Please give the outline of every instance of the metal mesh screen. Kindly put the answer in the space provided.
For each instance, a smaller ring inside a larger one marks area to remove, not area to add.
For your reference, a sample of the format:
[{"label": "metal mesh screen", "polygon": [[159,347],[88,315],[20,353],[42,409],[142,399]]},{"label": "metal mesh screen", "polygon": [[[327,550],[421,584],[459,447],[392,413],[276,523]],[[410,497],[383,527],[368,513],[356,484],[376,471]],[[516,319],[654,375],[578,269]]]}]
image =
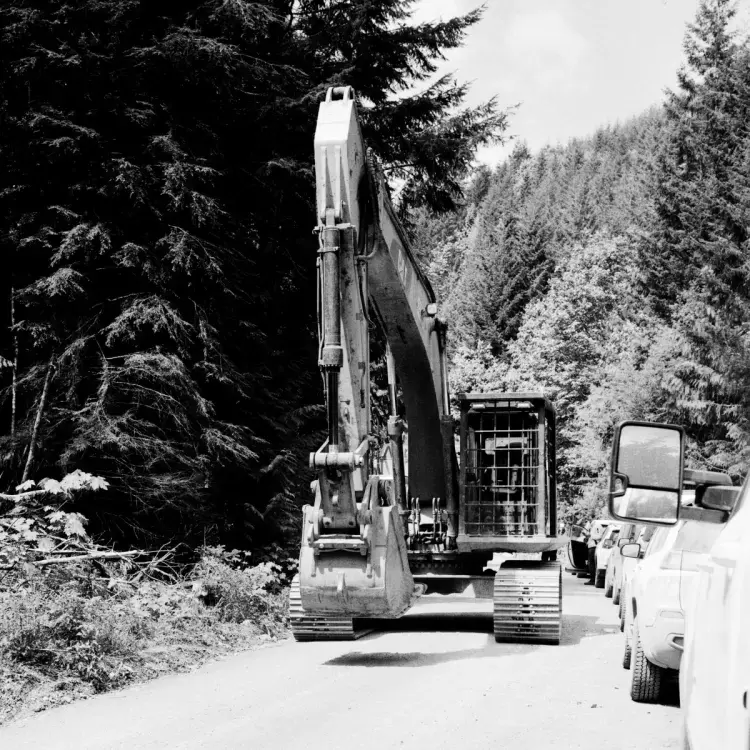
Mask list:
[{"label": "metal mesh screen", "polygon": [[540,460],[538,417],[536,412],[489,410],[483,412],[470,412],[468,416],[466,453],[465,496],[465,532],[470,535],[512,536],[517,535],[524,536],[544,533],[537,523],[539,490]]}]

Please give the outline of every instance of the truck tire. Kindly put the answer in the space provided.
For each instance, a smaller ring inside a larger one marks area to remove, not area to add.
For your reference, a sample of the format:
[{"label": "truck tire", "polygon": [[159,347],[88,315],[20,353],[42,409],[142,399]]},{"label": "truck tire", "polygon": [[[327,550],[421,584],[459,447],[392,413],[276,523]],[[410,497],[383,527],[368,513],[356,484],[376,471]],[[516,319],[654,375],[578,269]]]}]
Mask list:
[{"label": "truck tire", "polygon": [[619,609],[620,632],[624,632],[625,618],[625,600],[620,594]]},{"label": "truck tire", "polygon": [[613,604],[616,605],[620,604],[621,593],[621,589],[619,588],[614,588],[613,591]]},{"label": "truck tire", "polygon": [[604,594],[606,598],[612,598],[613,596],[613,585],[610,581],[608,584],[605,580],[606,585],[605,586],[605,590]]},{"label": "truck tire", "polygon": [[661,695],[662,679],[662,669],[648,661],[642,649],[637,621],[633,625],[635,643],[631,691],[631,698],[637,702],[652,703],[658,701]]},{"label": "truck tire", "polygon": [[628,638],[626,636],[625,640],[625,644],[622,662],[623,669],[629,670],[631,665],[632,652],[632,648]]},{"label": "truck tire", "polygon": [[606,571],[597,569],[595,577],[595,588],[604,588],[604,583]]}]

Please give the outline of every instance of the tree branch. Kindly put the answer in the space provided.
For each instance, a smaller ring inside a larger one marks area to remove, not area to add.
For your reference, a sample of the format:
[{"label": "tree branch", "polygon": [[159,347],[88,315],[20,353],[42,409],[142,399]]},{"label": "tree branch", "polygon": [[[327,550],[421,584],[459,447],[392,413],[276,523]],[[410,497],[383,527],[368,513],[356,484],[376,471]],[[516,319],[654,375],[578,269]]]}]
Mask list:
[{"label": "tree branch", "polygon": [[49,558],[32,563],[32,564],[40,567],[71,562],[77,562],[92,559],[115,559],[148,554],[141,550],[136,550],[125,552],[93,552],[86,554],[67,557]]},{"label": "tree branch", "polygon": [[49,491],[45,489],[39,489],[20,493],[16,494],[12,494],[0,493],[0,500],[15,502],[31,497],[36,496],[47,493]]}]

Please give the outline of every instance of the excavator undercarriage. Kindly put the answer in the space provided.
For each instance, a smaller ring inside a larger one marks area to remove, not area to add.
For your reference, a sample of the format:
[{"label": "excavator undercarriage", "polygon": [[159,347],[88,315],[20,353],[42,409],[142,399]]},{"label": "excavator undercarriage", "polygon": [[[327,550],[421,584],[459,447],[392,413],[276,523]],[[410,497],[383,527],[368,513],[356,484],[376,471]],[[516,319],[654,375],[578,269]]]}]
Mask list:
[{"label": "excavator undercarriage", "polygon": [[[551,404],[539,393],[460,394],[460,465],[449,396],[445,350],[446,324],[439,318],[435,294],[414,257],[390,201],[385,181],[373,155],[366,152],[351,88],[330,89],[320,107],[315,139],[318,236],[319,363],[325,384],[328,418],[328,439],[309,459],[317,478],[313,483],[314,505],[304,507],[299,572],[290,592],[290,623],[296,640],[355,639],[380,619],[401,617],[422,594],[457,594],[494,600],[494,636],[500,641],[559,643],[561,616],[560,566],[553,560],[567,540],[557,536],[555,472],[555,415]],[[376,453],[377,442],[372,434],[370,396],[370,329],[377,321],[385,335],[390,408],[385,456]],[[492,561],[495,553],[517,554],[495,570]]]}]

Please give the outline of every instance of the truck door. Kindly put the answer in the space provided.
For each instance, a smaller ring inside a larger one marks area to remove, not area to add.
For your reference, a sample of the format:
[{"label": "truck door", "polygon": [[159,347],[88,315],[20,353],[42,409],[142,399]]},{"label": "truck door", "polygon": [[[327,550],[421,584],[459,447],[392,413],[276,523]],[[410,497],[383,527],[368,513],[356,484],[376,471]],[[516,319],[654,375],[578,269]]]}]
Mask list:
[{"label": "truck door", "polygon": [[693,617],[693,661],[687,720],[690,735],[696,747],[718,747],[728,750],[748,750],[750,735],[746,692],[750,687],[750,648],[747,643],[747,629],[750,625],[750,503],[748,496],[750,485],[746,483],[733,514],[706,558],[699,566],[701,577],[696,597],[696,605],[688,615]]}]

